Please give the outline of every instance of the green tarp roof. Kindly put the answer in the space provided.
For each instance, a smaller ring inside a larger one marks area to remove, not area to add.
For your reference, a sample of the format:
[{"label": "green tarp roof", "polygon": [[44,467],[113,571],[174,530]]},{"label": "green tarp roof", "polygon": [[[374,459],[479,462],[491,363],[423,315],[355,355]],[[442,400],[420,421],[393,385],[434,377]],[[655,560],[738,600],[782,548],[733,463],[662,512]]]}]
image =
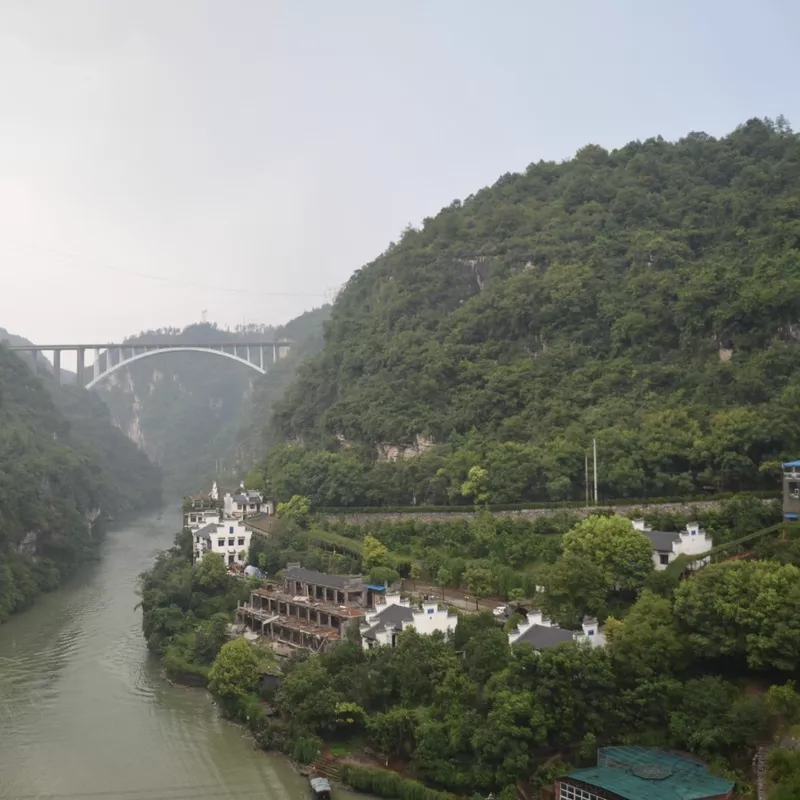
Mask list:
[{"label": "green tarp roof", "polygon": [[697,800],[724,795],[732,790],[733,782],[711,774],[704,765],[687,757],[654,748],[634,747],[609,747],[598,750],[598,766],[576,770],[565,776],[606,790],[628,800]]}]

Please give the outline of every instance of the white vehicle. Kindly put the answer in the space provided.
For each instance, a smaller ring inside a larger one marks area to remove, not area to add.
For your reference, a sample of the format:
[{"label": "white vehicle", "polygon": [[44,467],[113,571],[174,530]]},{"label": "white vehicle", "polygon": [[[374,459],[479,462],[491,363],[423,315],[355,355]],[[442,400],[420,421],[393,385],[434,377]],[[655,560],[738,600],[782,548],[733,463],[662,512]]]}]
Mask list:
[{"label": "white vehicle", "polygon": [[502,605],[494,608],[492,613],[496,617],[503,617],[507,616],[508,611],[508,607],[506,605]]}]

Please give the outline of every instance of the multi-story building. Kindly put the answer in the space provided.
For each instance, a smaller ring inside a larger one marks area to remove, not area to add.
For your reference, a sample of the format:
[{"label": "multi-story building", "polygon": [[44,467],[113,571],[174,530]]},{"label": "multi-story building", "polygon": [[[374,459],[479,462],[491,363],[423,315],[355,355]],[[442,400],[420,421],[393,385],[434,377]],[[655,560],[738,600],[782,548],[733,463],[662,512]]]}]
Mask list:
[{"label": "multi-story building", "polygon": [[227,566],[245,566],[247,562],[247,555],[249,550],[252,533],[244,521],[233,519],[221,519],[217,518],[208,522],[203,526],[192,531],[193,541],[194,563],[200,561],[206,553],[211,552],[221,554]]},{"label": "multi-story building", "polygon": [[250,603],[237,608],[237,621],[258,633],[286,646],[320,652],[332,644],[341,640],[349,626],[357,627],[364,616],[363,601],[365,588],[361,577],[331,575],[301,568],[298,564],[291,564],[284,570],[281,585],[271,585],[251,592]]}]

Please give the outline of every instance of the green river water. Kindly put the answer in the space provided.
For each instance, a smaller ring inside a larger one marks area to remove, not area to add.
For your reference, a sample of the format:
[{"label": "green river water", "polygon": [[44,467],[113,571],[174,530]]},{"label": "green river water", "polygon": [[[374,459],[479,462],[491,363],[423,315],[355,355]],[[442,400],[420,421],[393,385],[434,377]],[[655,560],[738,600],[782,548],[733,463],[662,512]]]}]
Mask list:
[{"label": "green river water", "polygon": [[[285,759],[257,751],[240,729],[222,720],[205,691],[174,687],[161,677],[158,664],[149,657],[140,631],[141,613],[135,609],[137,576],[151,564],[157,551],[169,546],[181,523],[177,509],[133,520],[106,534],[100,560],[86,567],[69,586],[41,598],[34,607],[0,626],[0,797],[18,800],[214,800],[225,798],[232,800],[295,800],[309,797],[308,784]],[[333,800],[352,800],[355,796],[336,788]]]}]

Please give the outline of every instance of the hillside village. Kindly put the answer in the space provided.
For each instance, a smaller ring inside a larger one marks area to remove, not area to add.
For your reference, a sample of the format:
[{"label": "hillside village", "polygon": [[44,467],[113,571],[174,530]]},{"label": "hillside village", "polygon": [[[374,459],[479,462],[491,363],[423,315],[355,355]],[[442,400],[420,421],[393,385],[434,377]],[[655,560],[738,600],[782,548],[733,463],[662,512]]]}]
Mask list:
[{"label": "hillside village", "polygon": [[[759,560],[779,546],[792,547],[793,535],[783,527],[793,519],[798,469],[791,461],[784,466],[784,523],[774,524],[775,501],[754,499],[732,500],[733,517],[724,509],[699,512],[697,518],[659,517],[658,508],[630,508],[628,518],[598,509],[591,516],[566,518],[560,523],[486,516],[479,508],[468,522],[385,522],[358,526],[315,517],[302,497],[280,505],[256,488],[213,489],[184,501],[184,527],[191,540],[192,569],[224,569],[229,602],[218,656],[211,667],[192,666],[192,643],[178,664],[167,645],[166,668],[178,677],[188,670],[201,671],[213,691],[222,653],[240,645],[242,659],[252,648],[266,715],[254,728],[267,747],[279,713],[318,744],[301,759],[312,762],[311,773],[357,782],[357,764],[331,756],[325,742],[349,736],[313,721],[322,712],[299,711],[297,691],[308,692],[322,704],[329,681],[348,660],[369,671],[394,651],[403,660],[410,654],[424,672],[428,658],[457,658],[465,680],[474,681],[480,697],[502,676],[524,668],[530,652],[540,659],[536,671],[553,669],[558,662],[590,664],[622,665],[627,658],[643,659],[648,674],[678,669],[688,653],[660,658],[648,652],[656,644],[634,641],[635,631],[651,629],[647,636],[666,636],[674,612],[690,614],[688,602],[708,606],[708,600],[689,599],[723,568],[728,575],[775,568]],[[573,768],[561,765],[538,784],[546,800],[647,797],[647,772],[664,774],[664,792],[691,781],[695,799],[733,797],[738,779],[710,773],[703,764],[717,751],[683,740],[692,757],[675,753],[675,734],[659,735],[651,746],[620,746],[608,723],[591,735],[604,744],[593,756],[572,754]],[[416,561],[421,548],[400,543],[465,536],[480,537],[490,523],[498,542],[518,530],[534,542],[556,536],[560,546],[525,592],[514,588],[493,595],[496,582],[487,569],[483,587],[474,581],[477,568],[467,568],[457,580],[433,571],[432,555]],[[357,714],[364,714],[368,740],[378,743],[376,711],[368,712],[370,691],[342,676],[343,684],[333,684]],[[420,761],[420,741],[409,751],[401,747],[420,778],[431,786],[456,786]],[[743,508],[750,509],[749,534],[741,536],[725,526],[743,518]],[[693,625],[698,634],[682,634],[685,648],[695,635],[714,636],[686,615],[679,626]],[[617,694],[641,670],[628,675],[624,670],[606,690]],[[592,596],[595,568],[606,583],[606,600]],[[553,737],[576,741],[556,719]],[[520,800],[534,800],[523,782],[515,790]],[[592,704],[595,690],[586,685],[580,703]],[[563,524],[564,533],[545,533],[545,525]],[[384,760],[401,757],[383,743]],[[765,653],[774,665],[788,663]],[[590,717],[573,721],[581,730]],[[234,716],[240,701],[229,698]],[[602,554],[609,547],[622,547],[615,554]],[[535,765],[534,746],[525,757]],[[532,689],[539,703],[551,703]],[[630,701],[619,699],[620,711]]]}]

